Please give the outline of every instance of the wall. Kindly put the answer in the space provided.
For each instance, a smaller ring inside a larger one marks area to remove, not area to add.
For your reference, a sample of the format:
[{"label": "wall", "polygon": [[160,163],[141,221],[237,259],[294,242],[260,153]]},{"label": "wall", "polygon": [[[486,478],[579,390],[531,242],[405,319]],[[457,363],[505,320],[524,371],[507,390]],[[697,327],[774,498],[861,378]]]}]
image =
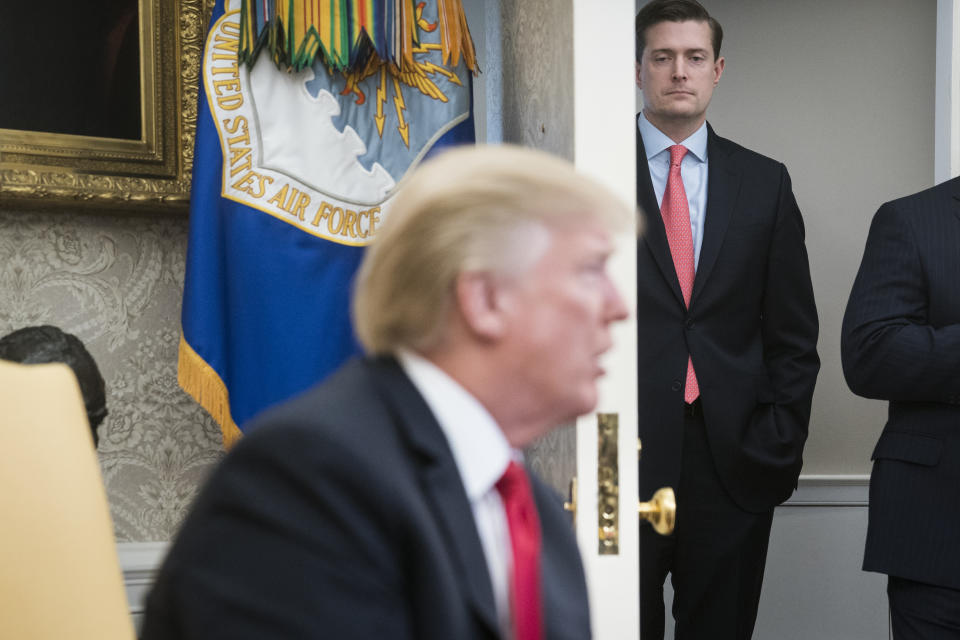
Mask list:
[{"label": "wall", "polygon": [[787,0],[713,0],[708,7],[724,26],[727,67],[711,107],[710,120],[719,133],[785,162],[792,175],[796,197],[806,221],[808,247],[821,327],[819,346],[822,366],[815,396],[800,491],[775,514],[756,637],[843,639],[887,637],[889,627],[885,593],[886,576],[862,572],[861,566],[867,519],[867,485],[871,451],[885,421],[886,403],[857,398],[848,390],[842,375],[839,350],[842,317],[873,214],[882,202],[932,186],[934,179],[934,145],[936,0],[906,3],[896,0],[844,3],[813,0],[798,3]]},{"label": "wall", "polygon": [[175,377],[187,229],[187,215],[98,214],[85,211],[4,211],[0,216],[0,336],[27,325],[52,324],[80,337],[96,360],[106,382],[108,415],[99,429],[99,456],[118,542],[168,540],[176,530],[204,477],[222,454],[220,431],[204,411],[180,390]]},{"label": "wall", "polygon": [[808,248],[821,325],[819,348],[821,362],[803,474],[869,474],[870,454],[885,419],[885,404],[858,398],[847,389],[840,366],[839,348],[842,314],[860,261],[871,216],[883,202],[933,185],[933,157],[936,0],[905,3],[900,0],[837,3],[829,0],[714,0],[706,4],[726,31],[722,53],[728,62],[709,112],[709,120],[719,134],[784,162],[790,171],[795,193],[806,223]]}]

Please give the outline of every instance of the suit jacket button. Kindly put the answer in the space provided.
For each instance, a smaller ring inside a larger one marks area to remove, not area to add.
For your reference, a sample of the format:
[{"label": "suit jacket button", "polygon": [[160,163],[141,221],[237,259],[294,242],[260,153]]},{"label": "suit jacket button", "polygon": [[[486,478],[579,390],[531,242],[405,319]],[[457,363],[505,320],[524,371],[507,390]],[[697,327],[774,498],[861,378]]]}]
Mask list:
[{"label": "suit jacket button", "polygon": [[686,322],[686,328],[689,329],[693,329],[695,325],[694,321],[692,319],[688,319]]},{"label": "suit jacket button", "polygon": [[678,391],[682,388],[682,384],[680,380],[674,380],[670,388],[674,391]]}]

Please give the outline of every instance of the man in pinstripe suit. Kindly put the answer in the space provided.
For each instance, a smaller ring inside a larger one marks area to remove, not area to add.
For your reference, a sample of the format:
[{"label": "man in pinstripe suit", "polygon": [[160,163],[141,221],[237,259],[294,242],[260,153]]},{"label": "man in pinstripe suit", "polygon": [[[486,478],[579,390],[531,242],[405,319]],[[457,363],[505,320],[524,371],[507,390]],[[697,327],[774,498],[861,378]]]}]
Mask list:
[{"label": "man in pinstripe suit", "polygon": [[889,401],[889,418],[874,450],[864,570],[887,573],[894,640],[960,638],[960,178],[955,178],[925,191],[884,204],[873,219],[859,271],[845,313],[842,332],[843,369],[848,385],[857,395]]}]

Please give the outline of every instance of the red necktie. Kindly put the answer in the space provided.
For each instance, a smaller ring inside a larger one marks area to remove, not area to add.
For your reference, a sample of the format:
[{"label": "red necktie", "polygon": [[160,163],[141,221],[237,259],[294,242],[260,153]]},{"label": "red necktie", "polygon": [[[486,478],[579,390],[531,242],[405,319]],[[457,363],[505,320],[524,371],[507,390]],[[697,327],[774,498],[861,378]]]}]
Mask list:
[{"label": "red necktie", "polygon": [[515,640],[543,640],[541,616],[540,580],[540,555],[541,543],[539,518],[534,502],[529,480],[522,466],[512,460],[496,486],[501,497],[506,513],[513,555],[513,571],[511,585],[511,599]]},{"label": "red necktie", "polygon": [[[669,173],[661,207],[661,214],[663,219],[673,261],[680,285],[685,305],[689,308],[695,273],[694,262],[694,252],[688,202],[681,175],[681,163],[688,149],[680,144],[669,147],[671,156]],[[700,394],[698,384],[691,359],[688,355],[688,363],[684,396],[685,402],[692,403]]]}]

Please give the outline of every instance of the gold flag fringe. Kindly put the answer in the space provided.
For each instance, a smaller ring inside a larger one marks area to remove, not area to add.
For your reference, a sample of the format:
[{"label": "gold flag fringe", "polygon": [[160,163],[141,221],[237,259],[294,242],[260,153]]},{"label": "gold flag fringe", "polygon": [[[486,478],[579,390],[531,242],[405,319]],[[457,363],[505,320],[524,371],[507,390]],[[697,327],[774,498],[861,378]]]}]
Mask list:
[{"label": "gold flag fringe", "polygon": [[225,385],[217,372],[198,355],[183,337],[181,332],[179,347],[178,380],[181,387],[199,403],[213,418],[221,428],[224,448],[228,450],[239,440],[242,434],[232,418],[229,405],[229,395]]}]

